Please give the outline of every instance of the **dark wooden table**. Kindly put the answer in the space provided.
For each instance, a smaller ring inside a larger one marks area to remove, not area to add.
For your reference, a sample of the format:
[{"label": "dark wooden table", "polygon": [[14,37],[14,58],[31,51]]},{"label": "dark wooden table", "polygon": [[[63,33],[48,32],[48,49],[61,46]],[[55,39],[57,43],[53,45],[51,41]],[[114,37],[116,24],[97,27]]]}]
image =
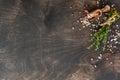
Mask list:
[{"label": "dark wooden table", "polygon": [[[90,70],[90,66],[89,61],[91,56],[96,56],[97,53],[100,53],[92,50],[87,50],[86,48],[89,44],[88,40],[90,37],[90,32],[89,28],[87,28],[83,29],[81,25],[82,24],[76,24],[75,20],[80,17],[79,16],[79,12],[83,9],[83,0],[0,0],[0,80],[120,80],[120,57],[119,53],[115,55],[112,59],[113,59],[114,63],[113,65],[110,65],[108,61],[103,64],[95,71],[94,72]],[[110,1],[109,5],[113,3],[117,5],[120,10],[120,0],[110,0]],[[90,7],[94,7],[92,6],[95,2],[96,1],[92,0],[92,2],[88,2],[89,0],[87,2],[91,4]],[[75,16],[71,16],[74,12]]]}]

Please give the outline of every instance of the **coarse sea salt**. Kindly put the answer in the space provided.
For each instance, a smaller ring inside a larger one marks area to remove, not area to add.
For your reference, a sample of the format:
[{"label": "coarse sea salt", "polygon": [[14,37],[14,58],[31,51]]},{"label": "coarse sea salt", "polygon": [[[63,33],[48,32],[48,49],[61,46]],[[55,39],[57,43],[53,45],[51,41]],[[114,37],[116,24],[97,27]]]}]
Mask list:
[{"label": "coarse sea salt", "polygon": [[72,30],[76,29],[74,28],[76,27],[72,27]]}]

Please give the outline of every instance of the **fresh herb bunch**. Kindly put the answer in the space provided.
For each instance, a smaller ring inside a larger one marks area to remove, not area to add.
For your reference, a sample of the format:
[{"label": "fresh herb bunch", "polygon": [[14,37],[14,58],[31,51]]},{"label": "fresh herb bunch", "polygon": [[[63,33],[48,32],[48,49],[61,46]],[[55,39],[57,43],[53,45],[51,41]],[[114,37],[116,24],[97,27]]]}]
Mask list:
[{"label": "fresh herb bunch", "polygon": [[110,29],[109,25],[105,25],[101,27],[98,31],[99,32],[96,32],[90,40],[90,42],[94,42],[87,48],[89,49],[93,47],[94,45],[96,47],[95,50],[98,50],[101,43],[101,41],[104,45],[103,50],[105,50],[107,39],[108,34],[110,30]]},{"label": "fresh herb bunch", "polygon": [[93,43],[87,48],[90,49],[95,46],[95,50],[97,50],[101,47],[100,46],[102,42],[104,46],[103,47],[103,51],[106,49],[107,37],[110,30],[110,25],[117,20],[120,19],[120,15],[115,8],[112,8],[108,14],[107,20],[102,24],[100,26],[102,27],[97,31],[99,32],[94,33],[93,37],[90,39],[90,43],[91,42]]}]

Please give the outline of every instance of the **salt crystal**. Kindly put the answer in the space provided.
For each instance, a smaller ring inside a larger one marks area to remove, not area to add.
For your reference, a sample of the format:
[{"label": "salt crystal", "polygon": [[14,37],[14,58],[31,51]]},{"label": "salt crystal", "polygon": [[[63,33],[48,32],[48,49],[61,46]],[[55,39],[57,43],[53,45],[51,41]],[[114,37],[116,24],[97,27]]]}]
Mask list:
[{"label": "salt crystal", "polygon": [[117,44],[119,42],[117,41],[114,43]]},{"label": "salt crystal", "polygon": [[92,30],[91,28],[90,30]]},{"label": "salt crystal", "polygon": [[74,7],[70,6],[71,9]]},{"label": "salt crystal", "polygon": [[116,25],[117,28],[119,25]]},{"label": "salt crystal", "polygon": [[73,30],[76,28],[72,27],[72,31]]},{"label": "salt crystal", "polygon": [[101,56],[102,58],[102,54],[98,54]]},{"label": "salt crystal", "polygon": [[80,28],[79,30],[81,30]]},{"label": "salt crystal", "polygon": [[96,18],[99,20],[101,18]]},{"label": "salt crystal", "polygon": [[71,14],[72,17],[74,14]]},{"label": "salt crystal", "polygon": [[107,45],[108,48],[111,46]]},{"label": "salt crystal", "polygon": [[96,4],[99,5],[99,1],[96,1]]},{"label": "salt crystal", "polygon": [[109,46],[112,48],[112,45]]},{"label": "salt crystal", "polygon": [[113,40],[114,39],[109,40],[112,42]]},{"label": "salt crystal", "polygon": [[115,4],[112,4],[111,7],[115,7]]},{"label": "salt crystal", "polygon": [[90,34],[90,36],[93,36],[93,34]]},{"label": "salt crystal", "polygon": [[113,64],[113,62],[110,62],[110,64]]},{"label": "salt crystal", "polygon": [[96,24],[92,24],[93,28],[95,25]]},{"label": "salt crystal", "polygon": [[95,68],[98,66],[94,65]]},{"label": "salt crystal", "polygon": [[91,61],[95,60],[93,59],[95,58],[91,58]]},{"label": "salt crystal", "polygon": [[100,56],[98,56],[98,59],[102,59],[102,57]]},{"label": "salt crystal", "polygon": [[113,48],[118,48],[115,46],[113,46]]},{"label": "salt crystal", "polygon": [[116,38],[113,40],[116,41],[118,39]]},{"label": "salt crystal", "polygon": [[112,49],[109,50],[112,52]]},{"label": "salt crystal", "polygon": [[97,32],[97,30],[94,30],[94,32]]},{"label": "salt crystal", "polygon": [[81,14],[81,12],[78,13]]},{"label": "salt crystal", "polygon": [[85,26],[82,27],[85,28]]},{"label": "salt crystal", "polygon": [[75,21],[78,23],[79,23],[79,20]]}]

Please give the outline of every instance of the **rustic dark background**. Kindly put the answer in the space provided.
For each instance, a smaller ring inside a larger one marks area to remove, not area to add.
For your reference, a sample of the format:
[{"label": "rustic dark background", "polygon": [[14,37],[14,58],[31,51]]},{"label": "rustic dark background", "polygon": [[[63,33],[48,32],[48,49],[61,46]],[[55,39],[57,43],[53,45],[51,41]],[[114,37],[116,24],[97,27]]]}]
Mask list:
[{"label": "rustic dark background", "polygon": [[[87,50],[86,48],[89,44],[88,40],[90,37],[90,30],[86,28],[87,29],[83,29],[80,31],[77,26],[73,31],[72,27],[75,25],[74,22],[78,17],[80,15],[77,13],[83,9],[84,1],[82,0],[0,0],[0,80],[120,80],[120,60],[119,53],[117,54],[113,57],[114,62],[114,66],[107,63],[101,64],[101,66],[94,72],[90,70],[89,59],[91,56],[95,56],[95,55],[100,52],[96,52],[91,50]],[[113,4],[113,3],[117,5],[118,9],[120,9],[119,2],[120,4],[120,0],[109,0],[109,4]],[[91,4],[89,5],[91,10],[95,3],[95,0],[90,0],[92,1],[86,0],[86,3]],[[71,16],[74,12],[75,13],[75,17]],[[82,28],[81,27],[79,23],[79,28]]]}]

